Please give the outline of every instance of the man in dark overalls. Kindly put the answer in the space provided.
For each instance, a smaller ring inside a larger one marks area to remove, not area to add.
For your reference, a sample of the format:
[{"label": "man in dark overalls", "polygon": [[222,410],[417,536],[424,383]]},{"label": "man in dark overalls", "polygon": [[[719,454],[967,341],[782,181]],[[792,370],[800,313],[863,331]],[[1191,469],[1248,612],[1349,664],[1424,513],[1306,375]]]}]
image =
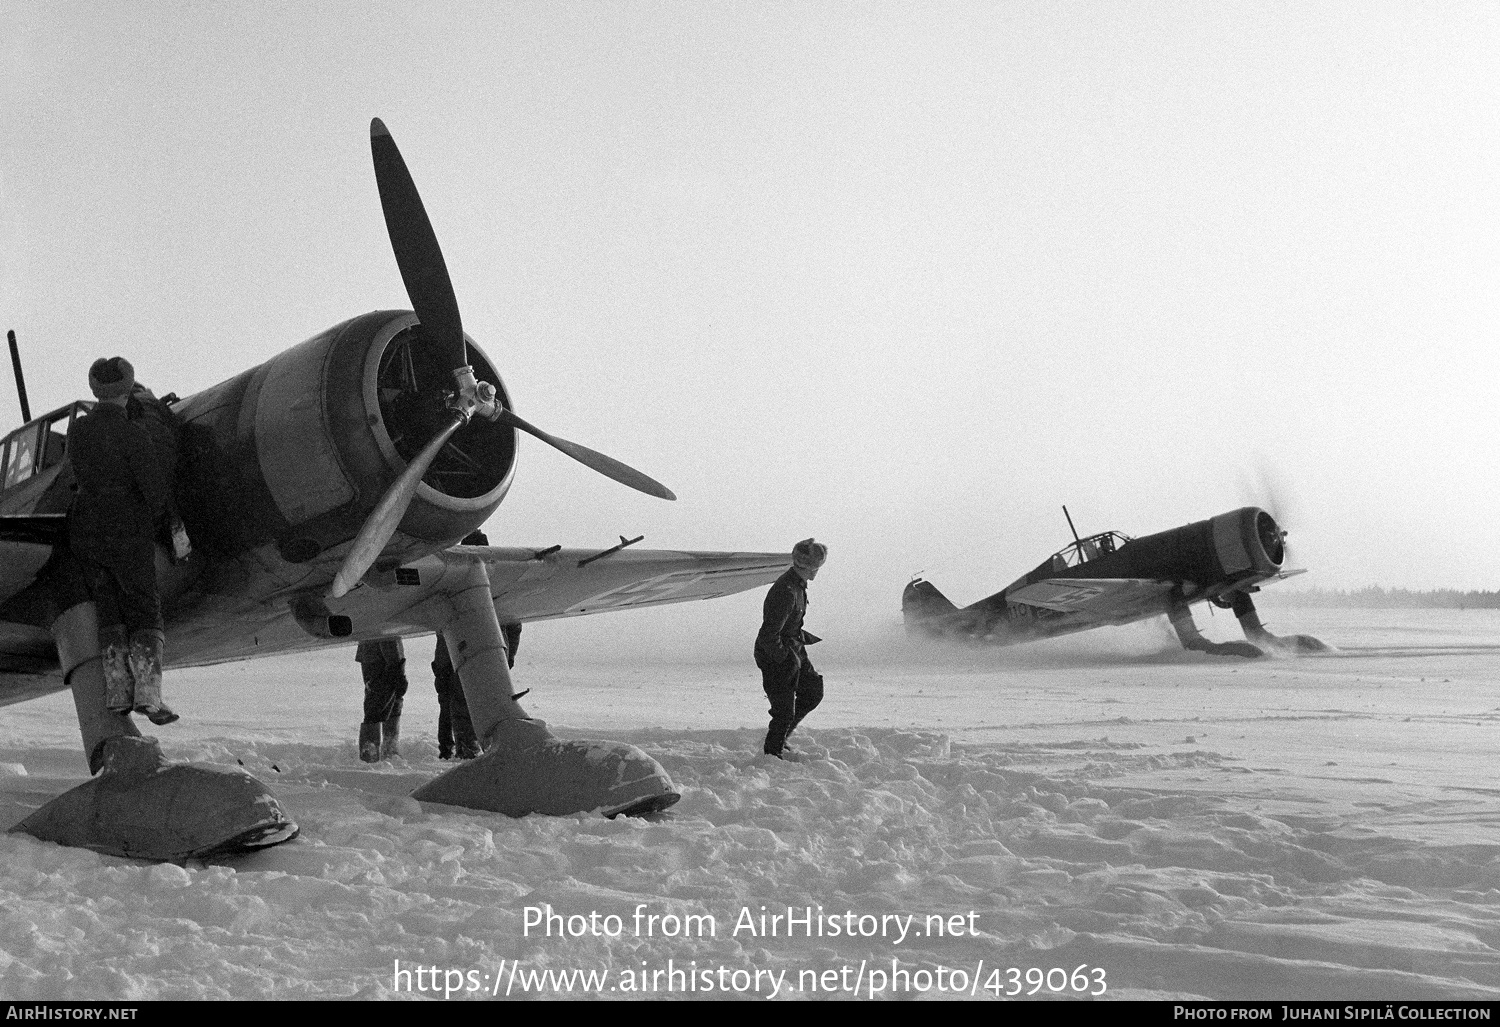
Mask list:
[{"label": "man in dark overalls", "polygon": [[827,547],[810,538],[797,543],[792,552],[792,567],[773,583],[763,603],[763,622],[754,646],[755,660],[763,675],[763,688],[770,702],[770,722],[763,750],[767,754],[783,758],[794,754],[785,747],[786,736],[820,703],[823,696],[823,680],[807,657],[805,646],[820,640],[803,629],[807,603],[806,584],[814,578],[827,557]]},{"label": "man in dark overalls", "polygon": [[107,706],[117,712],[139,711],[159,726],[179,719],[162,700],[163,623],[155,571],[154,524],[167,508],[171,481],[155,454],[151,437],[138,421],[129,420],[126,407],[134,384],[133,366],[122,357],[100,358],[90,367],[89,384],[99,403],[72,426],[68,438],[68,455],[77,479],[77,491],[68,517],[69,547],[82,569],[90,595],[97,607]]},{"label": "man in dark overalls", "polygon": [[[460,679],[454,667],[444,637],[438,633],[433,664],[435,690],[439,701],[438,740],[440,760],[456,759],[465,760],[477,758],[482,750],[473,726]],[[513,668],[522,626],[518,622],[501,625],[507,651],[506,655],[508,667]]]},{"label": "man in dark overalls", "polygon": [[358,742],[360,759],[367,763],[399,756],[400,719],[408,684],[404,669],[405,662],[403,641],[399,637],[377,639],[358,643],[355,660],[360,664],[364,686],[364,718],[359,730]]},{"label": "man in dark overalls", "polygon": [[452,663],[445,639],[438,632],[434,656],[431,666],[434,673],[434,684],[439,703],[438,732],[439,758],[445,760],[456,758],[463,760],[475,758],[481,753],[460,681]]}]

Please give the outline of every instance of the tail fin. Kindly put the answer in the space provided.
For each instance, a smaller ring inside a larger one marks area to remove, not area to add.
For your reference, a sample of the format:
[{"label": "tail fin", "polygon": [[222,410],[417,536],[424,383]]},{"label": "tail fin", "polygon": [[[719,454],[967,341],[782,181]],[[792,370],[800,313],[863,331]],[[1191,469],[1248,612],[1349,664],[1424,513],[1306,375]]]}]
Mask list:
[{"label": "tail fin", "polygon": [[902,608],[904,621],[909,632],[919,628],[925,628],[932,621],[956,612],[957,608],[930,583],[920,578],[914,578],[905,588],[902,599]]}]

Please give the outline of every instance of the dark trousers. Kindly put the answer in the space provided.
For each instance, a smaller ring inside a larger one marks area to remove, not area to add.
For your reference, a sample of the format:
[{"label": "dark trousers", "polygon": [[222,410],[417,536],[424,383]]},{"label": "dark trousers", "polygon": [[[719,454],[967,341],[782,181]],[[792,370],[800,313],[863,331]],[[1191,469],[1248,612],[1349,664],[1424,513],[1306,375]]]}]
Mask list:
[{"label": "dark trousers", "polygon": [[756,659],[763,676],[763,688],[770,702],[770,722],[763,750],[766,754],[779,755],[784,748],[786,737],[823,699],[823,680],[804,653],[779,663],[768,664]]},{"label": "dark trousers", "polygon": [[364,707],[364,722],[369,723],[379,723],[400,717],[408,684],[404,669],[405,659],[360,663],[365,688]]},{"label": "dark trousers", "polygon": [[163,626],[155,568],[155,546],[147,540],[102,554],[84,554],[79,559],[90,596],[98,607],[98,622],[102,631],[122,626],[128,637],[140,632],[152,632],[161,637]]},{"label": "dark trousers", "polygon": [[[456,745],[461,750],[467,748],[476,751],[478,743],[460,678],[454,667],[443,635],[438,633],[433,663],[434,683],[439,703],[438,737],[440,758],[446,758],[453,753]],[[507,652],[507,667],[514,668],[522,627],[519,623],[501,625]]]},{"label": "dark trousers", "polygon": [[[465,696],[458,675],[449,662],[444,666],[434,661],[434,683],[439,703],[438,740],[440,757],[446,758],[454,752],[455,741],[460,749],[476,744],[476,738]],[[438,645],[442,648],[443,644],[440,638]]]}]

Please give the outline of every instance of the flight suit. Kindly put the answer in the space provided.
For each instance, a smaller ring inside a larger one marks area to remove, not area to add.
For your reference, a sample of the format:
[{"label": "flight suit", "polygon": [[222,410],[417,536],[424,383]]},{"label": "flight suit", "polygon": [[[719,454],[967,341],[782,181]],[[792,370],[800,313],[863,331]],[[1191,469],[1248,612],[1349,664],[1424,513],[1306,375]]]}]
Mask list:
[{"label": "flight suit", "polygon": [[823,680],[806,655],[806,644],[817,639],[803,630],[807,601],[806,580],[794,569],[789,569],[770,587],[763,604],[763,622],[754,646],[755,659],[763,677],[763,688],[770,702],[770,722],[763,749],[766,754],[781,756],[787,735],[820,703],[823,696]]}]

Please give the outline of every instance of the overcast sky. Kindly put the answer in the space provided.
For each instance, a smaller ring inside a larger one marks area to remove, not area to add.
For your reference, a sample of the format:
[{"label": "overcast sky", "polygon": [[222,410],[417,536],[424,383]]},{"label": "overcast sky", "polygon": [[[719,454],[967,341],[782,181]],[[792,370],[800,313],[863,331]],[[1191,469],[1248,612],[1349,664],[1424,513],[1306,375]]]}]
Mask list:
[{"label": "overcast sky", "polygon": [[[156,390],[191,394],[367,309],[409,307],[386,237],[368,151],[369,118],[383,117],[404,153],[444,249],[468,330],[500,369],[523,417],[637,466],[678,492],[675,505],[636,495],[526,438],[512,495],[486,527],[494,544],[608,546],[624,533],[657,547],[780,550],[811,534],[832,547],[817,601],[894,616],[908,576],[922,571],[960,604],[997,590],[1069,540],[1064,503],[1081,530],[1148,534],[1257,501],[1278,504],[1306,585],[1500,588],[1496,409],[1500,396],[1500,8],[1491,3],[472,3],[71,3],[0,0],[0,319],[20,337],[34,412],[82,397],[90,360],[121,352]],[[19,408],[7,373],[0,418],[14,426]]]}]

